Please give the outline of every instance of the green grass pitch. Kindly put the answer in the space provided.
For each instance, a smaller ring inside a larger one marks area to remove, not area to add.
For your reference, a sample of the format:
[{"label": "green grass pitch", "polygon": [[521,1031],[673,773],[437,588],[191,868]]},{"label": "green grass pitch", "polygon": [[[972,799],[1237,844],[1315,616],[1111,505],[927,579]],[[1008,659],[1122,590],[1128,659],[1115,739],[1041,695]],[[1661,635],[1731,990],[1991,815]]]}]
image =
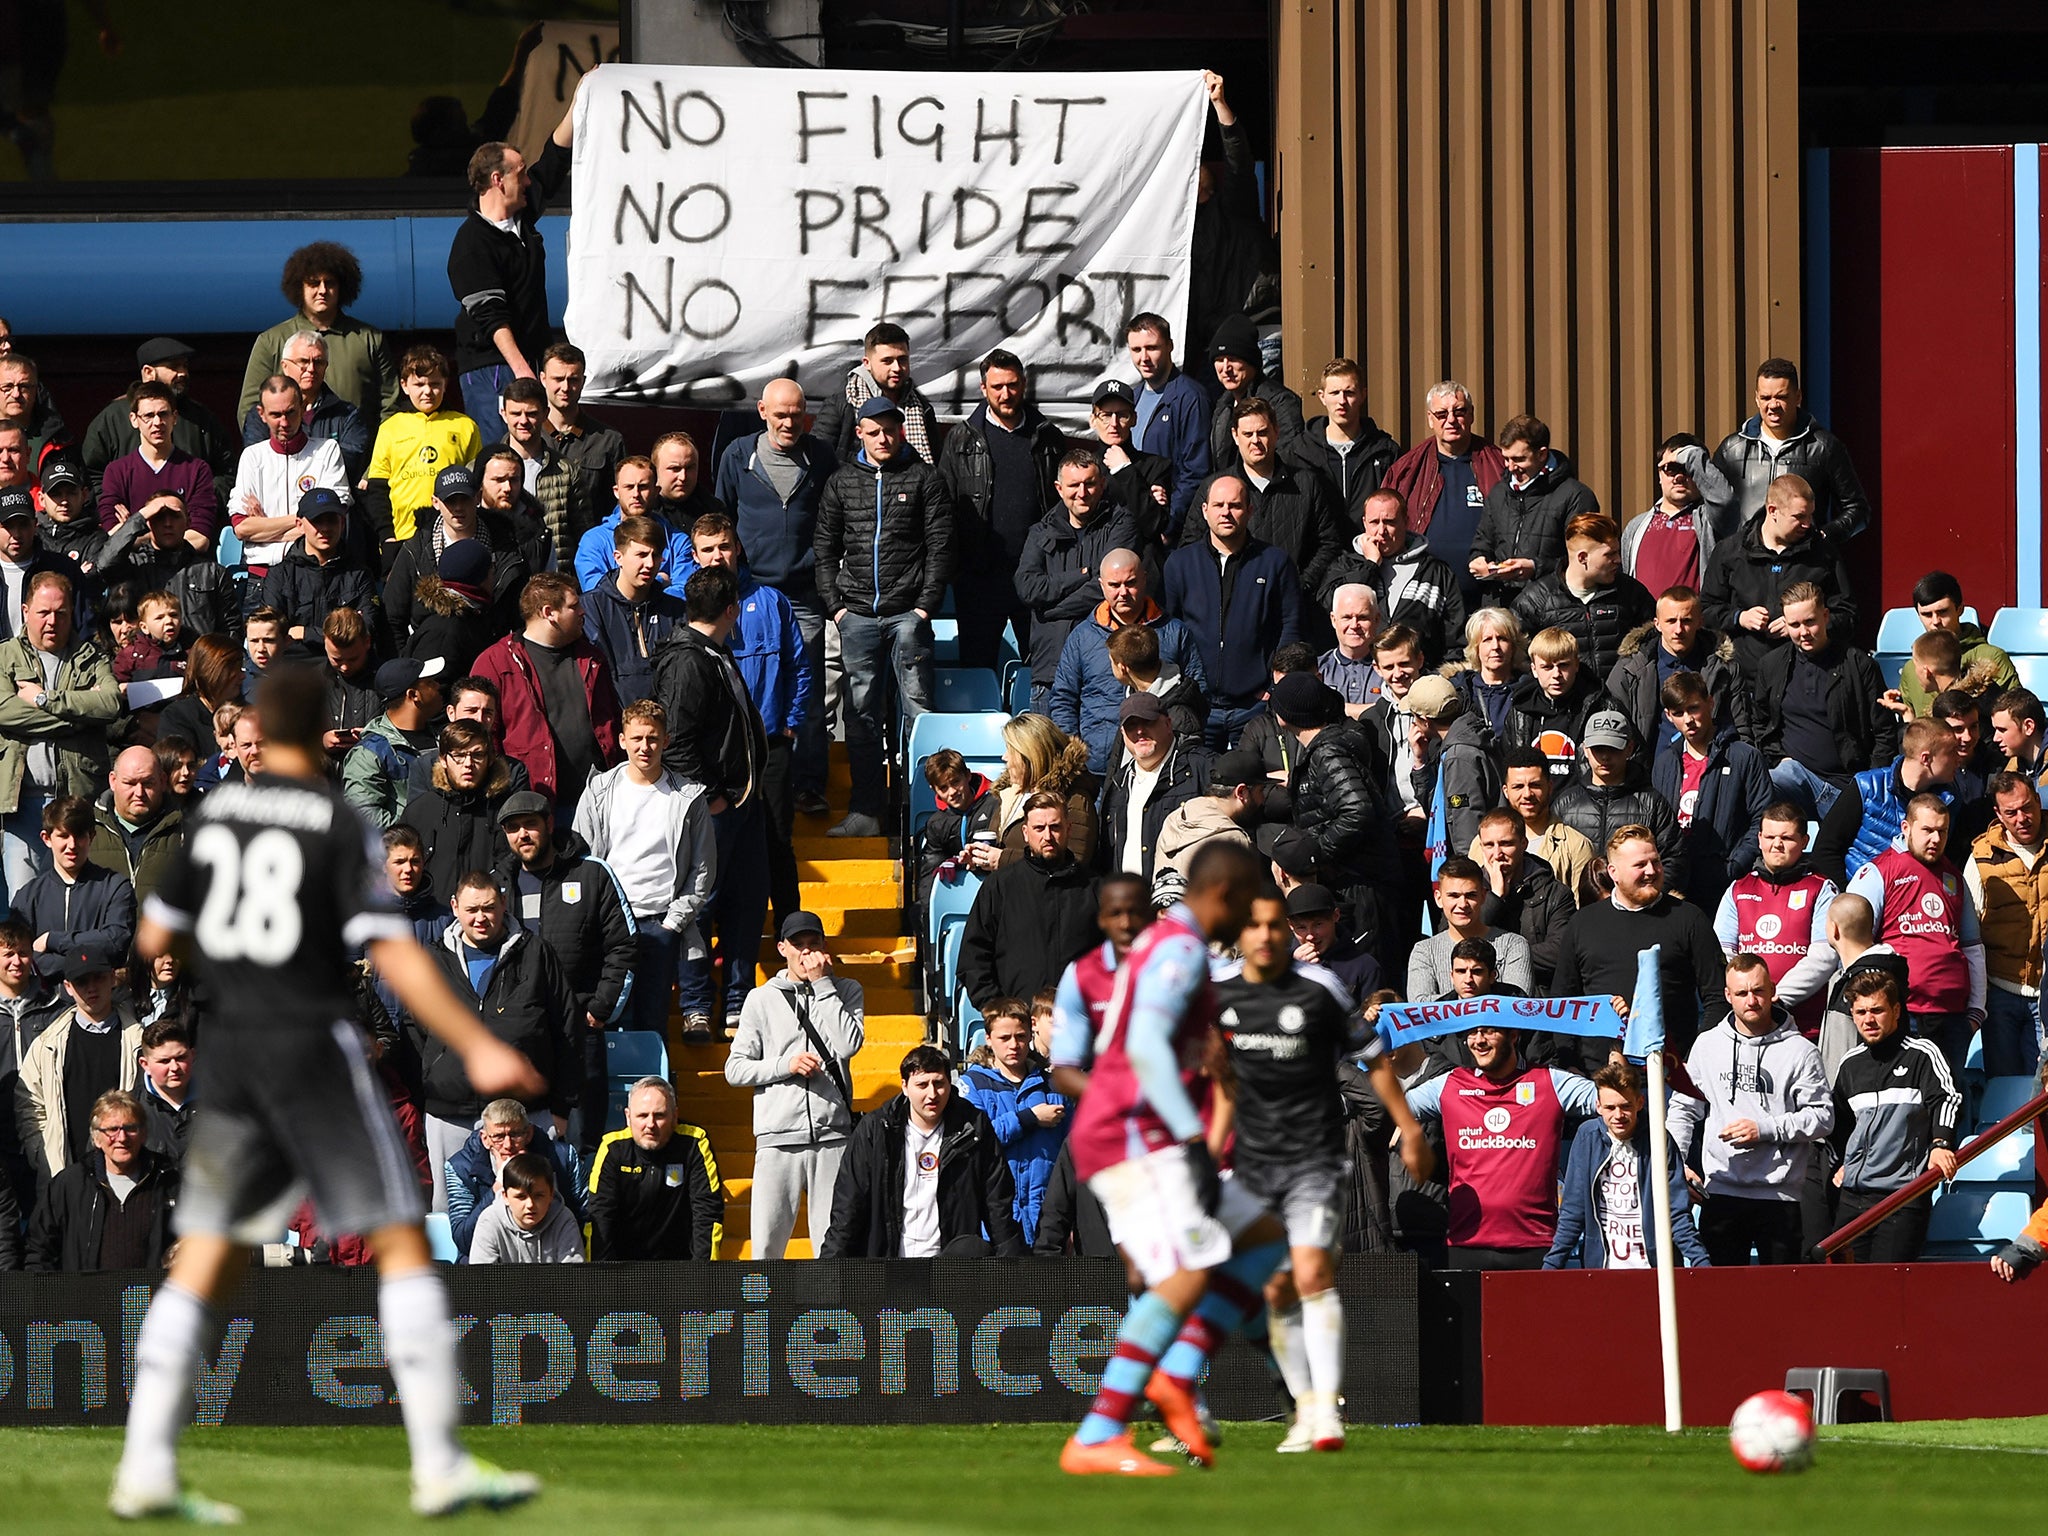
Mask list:
[{"label": "green grass pitch", "polygon": [[[499,1517],[465,1515],[461,1525],[516,1532],[689,1530],[695,1536],[849,1532],[877,1536],[1029,1529],[1056,1531],[1271,1532],[1476,1532],[1802,1533],[1996,1531],[2035,1528],[2048,1493],[2048,1418],[1861,1426],[1824,1430],[1813,1469],[1796,1477],[1755,1477],[1738,1469],[1718,1431],[1670,1437],[1649,1429],[1357,1428],[1340,1456],[1278,1457],[1276,1425],[1231,1425],[1216,1470],[1157,1480],[1065,1479],[1054,1466],[1064,1427],[537,1427],[468,1433],[478,1452],[543,1474],[549,1489],[536,1505]],[[252,1528],[353,1536],[414,1525],[405,1511],[405,1444],[399,1430],[223,1429],[194,1431],[187,1439],[186,1471],[195,1488],[245,1505]],[[0,1431],[0,1529],[13,1533],[107,1532],[103,1501],[120,1439],[117,1430]]]}]

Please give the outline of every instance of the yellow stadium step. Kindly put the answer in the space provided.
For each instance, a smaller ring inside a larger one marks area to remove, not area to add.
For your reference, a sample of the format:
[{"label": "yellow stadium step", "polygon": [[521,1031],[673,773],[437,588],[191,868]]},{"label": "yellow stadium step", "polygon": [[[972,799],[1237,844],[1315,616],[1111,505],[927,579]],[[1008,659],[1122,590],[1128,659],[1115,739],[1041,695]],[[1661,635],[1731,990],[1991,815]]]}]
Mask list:
[{"label": "yellow stadium step", "polygon": [[794,829],[793,844],[794,853],[799,860],[893,859],[892,840],[887,837],[865,838],[836,838],[826,835],[824,828],[832,823],[817,817],[818,827],[814,830],[808,828],[804,818],[799,817]]},{"label": "yellow stadium step", "polygon": [[[832,908],[815,911],[828,941],[844,939],[850,941],[845,945],[829,941],[827,946],[837,954],[851,949],[888,947],[884,941],[905,937],[907,920],[899,907],[886,909]],[[772,942],[777,934],[771,917],[764,927],[764,937]]]},{"label": "yellow stadium step", "polygon": [[[819,917],[839,975],[858,981],[863,988],[865,1044],[850,1068],[857,1109],[875,1109],[901,1091],[898,1070],[904,1052],[926,1038],[926,1021],[919,1008],[914,939],[905,930],[901,853],[891,838],[833,839],[823,834],[844,812],[850,786],[843,746],[834,744],[826,793],[835,810],[830,817],[798,816],[794,830],[802,904]],[[705,1129],[717,1154],[726,1191],[725,1233],[719,1257],[728,1261],[751,1256],[751,1200],[754,1158],[752,1090],[735,1087],[723,1078],[728,1045],[722,1038],[703,1045],[672,1045],[672,1061],[682,1118]],[[764,982],[782,967],[771,941],[763,945],[757,979]],[[809,1239],[793,1235],[787,1257],[811,1257]],[[764,924],[764,938],[773,941],[773,923]],[[799,1216],[797,1232],[807,1231],[807,1218]]]},{"label": "yellow stadium step", "polygon": [[805,908],[822,916],[831,911],[847,912],[858,910],[880,911],[900,907],[900,888],[895,879],[859,880],[828,879],[800,880],[800,896]]}]

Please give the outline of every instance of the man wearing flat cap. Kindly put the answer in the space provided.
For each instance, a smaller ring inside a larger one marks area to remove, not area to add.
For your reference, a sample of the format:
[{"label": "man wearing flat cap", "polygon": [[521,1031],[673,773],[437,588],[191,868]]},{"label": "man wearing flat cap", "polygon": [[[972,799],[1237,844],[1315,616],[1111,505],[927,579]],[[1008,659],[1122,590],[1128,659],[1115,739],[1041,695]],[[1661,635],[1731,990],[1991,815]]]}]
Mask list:
[{"label": "man wearing flat cap", "polygon": [[107,404],[93,419],[80,441],[80,453],[96,492],[110,463],[136,450],[144,435],[134,420],[136,387],[145,383],[169,389],[172,420],[170,445],[205,465],[222,497],[232,486],[241,444],[239,434],[230,433],[202,403],[188,393],[193,347],[180,339],[160,336],[141,343],[136,352],[139,378],[126,391]]},{"label": "man wearing flat cap", "polygon": [[1107,869],[1136,875],[1151,887],[1158,839],[1168,817],[1187,802],[1206,793],[1212,756],[1205,748],[1181,742],[1165,703],[1155,694],[1138,691],[1119,705],[1119,732],[1124,750],[1102,794],[1099,809],[1100,844],[1107,852]]}]

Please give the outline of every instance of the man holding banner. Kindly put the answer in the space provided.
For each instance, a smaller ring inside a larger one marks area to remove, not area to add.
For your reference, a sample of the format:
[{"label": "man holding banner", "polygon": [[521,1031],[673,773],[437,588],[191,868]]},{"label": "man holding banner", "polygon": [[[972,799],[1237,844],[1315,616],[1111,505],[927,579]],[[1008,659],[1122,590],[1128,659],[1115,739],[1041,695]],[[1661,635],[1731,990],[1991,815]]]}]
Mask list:
[{"label": "man holding banner", "polygon": [[1590,1079],[1555,1068],[1528,1066],[1521,1054],[1522,1031],[1533,1028],[1600,1038],[1619,1048],[1623,1025],[1611,998],[1514,998],[1495,995],[1441,1004],[1386,1005],[1380,1011],[1380,1033],[1394,1046],[1438,1035],[1460,1033],[1475,1067],[1459,1067],[1410,1091],[1407,1103],[1419,1121],[1439,1121],[1443,1126],[1450,1196],[1448,1239],[1451,1270],[1540,1269],[1555,1239],[1558,1217],[1558,1175],[1568,1118],[1594,1115],[1598,1097]]}]

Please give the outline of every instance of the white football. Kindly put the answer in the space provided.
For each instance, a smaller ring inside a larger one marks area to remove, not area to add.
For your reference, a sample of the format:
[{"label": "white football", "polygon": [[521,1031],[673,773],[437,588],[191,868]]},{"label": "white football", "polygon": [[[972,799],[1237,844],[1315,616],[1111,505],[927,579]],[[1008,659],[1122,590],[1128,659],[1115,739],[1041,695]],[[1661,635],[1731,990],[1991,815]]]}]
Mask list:
[{"label": "white football", "polygon": [[1813,1430],[1810,1409],[1802,1399],[1784,1391],[1759,1392],[1744,1401],[1735,1412],[1730,1427],[1730,1447],[1737,1461],[1747,1470],[1756,1473],[1797,1472],[1812,1464]]}]

